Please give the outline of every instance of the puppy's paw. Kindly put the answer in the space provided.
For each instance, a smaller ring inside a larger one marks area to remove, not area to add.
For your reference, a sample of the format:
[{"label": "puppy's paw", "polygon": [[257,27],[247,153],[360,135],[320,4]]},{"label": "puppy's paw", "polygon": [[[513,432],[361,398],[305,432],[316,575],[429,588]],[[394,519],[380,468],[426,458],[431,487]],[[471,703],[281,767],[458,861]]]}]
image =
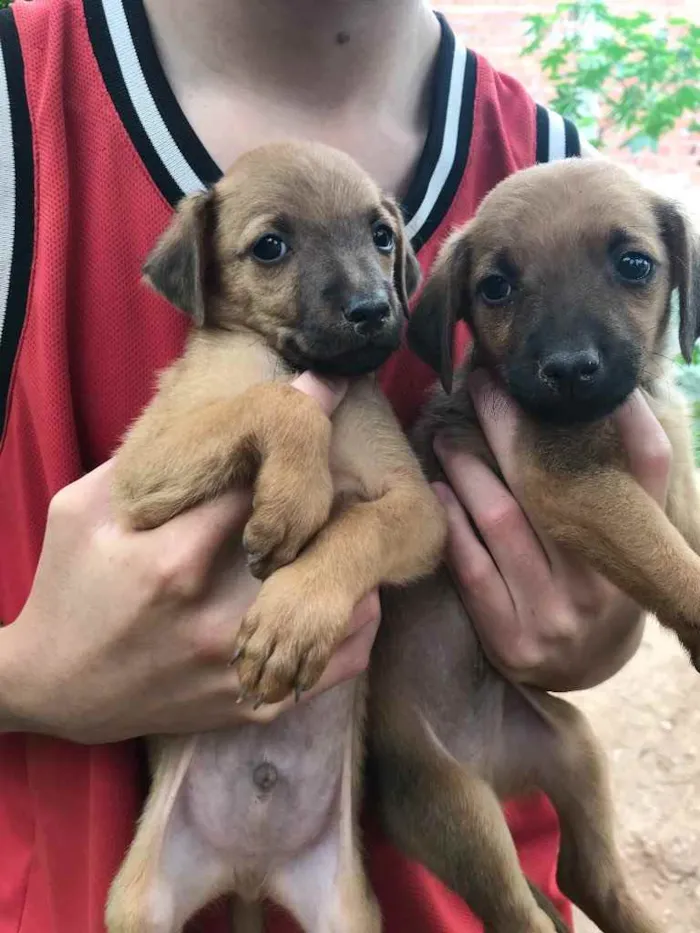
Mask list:
[{"label": "puppy's paw", "polygon": [[234,646],[233,661],[236,665],[241,687],[241,697],[267,703],[279,702],[293,692],[298,696],[313,687],[324,671],[335,649],[344,636],[353,609],[342,597],[318,586],[309,586],[293,564],[279,570],[264,583],[256,601],[242,621]]},{"label": "puppy's paw", "polygon": [[333,499],[332,483],[326,464],[312,473],[305,469],[300,471],[299,466],[287,467],[279,477],[261,474],[253,504],[253,513],[244,531],[243,544],[248,556],[249,569],[256,578],[265,579],[279,568],[292,562],[307,543],[328,521]]}]

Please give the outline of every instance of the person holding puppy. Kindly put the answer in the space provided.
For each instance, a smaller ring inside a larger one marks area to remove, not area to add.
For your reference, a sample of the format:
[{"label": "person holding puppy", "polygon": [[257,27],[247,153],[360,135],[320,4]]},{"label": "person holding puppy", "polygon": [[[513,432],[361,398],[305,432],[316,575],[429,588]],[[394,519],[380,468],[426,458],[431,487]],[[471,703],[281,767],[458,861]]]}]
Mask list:
[{"label": "person holding puppy", "polygon": [[[236,624],[256,594],[255,580],[232,576],[228,559],[249,513],[249,495],[235,490],[150,532],[128,534],[115,525],[110,509],[110,453],[152,393],[154,375],[181,351],[188,324],[174,309],[139,284],[142,263],[183,195],[213,183],[240,153],[276,138],[316,139],[347,151],[400,201],[425,274],[448,230],[471,217],[482,197],[503,177],[532,163],[582,154],[575,127],[533,102],[523,89],[457,40],[446,21],[419,0],[261,0],[38,0],[18,2],[0,16],[0,615],[0,872],[0,933],[96,933],[101,930],[105,895],[132,834],[142,795],[140,745],[130,740],[145,734],[197,731],[283,714],[285,708],[236,705],[236,675],[227,665]],[[449,517],[451,566],[489,656],[509,678],[555,690],[586,687],[608,678],[633,654],[642,633],[640,610],[596,574],[536,534],[518,503],[519,472],[511,444],[518,413],[484,378],[473,386],[476,408],[509,490],[481,462],[440,449],[450,486],[437,487]],[[369,822],[367,829],[370,870],[389,932],[450,933],[481,928],[465,906],[425,871],[390,848]],[[558,827],[548,802],[540,797],[508,804],[508,818],[526,871],[566,913],[553,879]],[[641,399],[637,396],[617,414],[635,477],[662,502],[670,468],[667,439]],[[378,597],[372,593],[358,606],[349,633],[316,689],[325,689],[365,669],[379,620]],[[382,384],[405,426],[412,422],[434,376],[404,348],[381,371]],[[331,415],[345,388],[305,374],[296,383]],[[228,929],[226,905],[202,917],[192,929],[209,932]],[[276,933],[293,929],[287,918],[274,916],[267,927]]]}]

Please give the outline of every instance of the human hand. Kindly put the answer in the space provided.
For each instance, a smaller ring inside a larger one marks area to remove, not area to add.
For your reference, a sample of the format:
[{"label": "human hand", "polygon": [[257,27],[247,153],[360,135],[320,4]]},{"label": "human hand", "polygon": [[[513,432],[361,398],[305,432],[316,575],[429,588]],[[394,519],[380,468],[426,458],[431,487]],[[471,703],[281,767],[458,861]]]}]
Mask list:
[{"label": "human hand", "polygon": [[[588,688],[610,677],[633,655],[643,632],[642,611],[628,597],[579,558],[538,531],[536,521],[525,513],[517,501],[523,487],[515,441],[519,412],[515,403],[481,371],[471,374],[470,388],[478,419],[508,487],[480,459],[437,442],[436,450],[450,484],[435,484],[435,490],[446,508],[449,526],[448,554],[453,576],[485,650],[494,665],[513,680],[557,691]],[[643,488],[661,505],[666,500],[672,455],[669,441],[641,393],[637,392],[613,415],[629,457],[630,471]],[[469,519],[478,530],[486,546],[480,542]]]},{"label": "human hand", "polygon": [[[178,516],[158,528],[143,532],[126,531],[115,519],[110,508],[111,461],[57,493],[51,504],[43,548],[31,594],[18,620],[0,632],[0,731],[34,731],[88,743],[116,741],[138,735],[208,730],[249,721],[269,721],[291,705],[293,699],[254,711],[251,703],[237,704],[238,682],[235,669],[228,665],[239,622],[261,586],[249,573],[239,537],[251,510],[251,494],[235,490]],[[373,592],[358,605],[350,623],[347,637],[337,650],[318,684],[300,702],[357,675],[366,667],[379,620],[379,599]],[[304,373],[294,385],[315,397],[330,416],[346,390]]]}]

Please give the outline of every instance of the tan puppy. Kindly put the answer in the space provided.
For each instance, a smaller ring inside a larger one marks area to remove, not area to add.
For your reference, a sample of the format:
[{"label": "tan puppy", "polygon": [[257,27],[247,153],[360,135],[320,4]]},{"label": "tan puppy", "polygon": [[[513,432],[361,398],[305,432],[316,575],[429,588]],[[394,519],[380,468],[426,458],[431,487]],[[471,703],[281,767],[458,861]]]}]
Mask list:
[{"label": "tan puppy", "polygon": [[[252,572],[266,581],[230,644],[245,695],[268,703],[311,688],[343,637],[355,603],[380,583],[400,584],[430,572],[440,559],[445,533],[445,519],[390,408],[370,375],[353,382],[330,423],[313,400],[286,384],[302,368],[351,377],[374,371],[398,345],[409,294],[417,283],[418,271],[396,208],[350,158],[325,147],[289,143],[265,147],[243,156],[214,190],[186,198],[146,266],[146,278],[197,324],[182,359],[162,375],[156,397],[128,434],[116,458],[116,507],[136,529],[154,526],[235,483],[255,483],[254,509],[243,538]],[[382,927],[377,907],[366,881],[356,839],[355,812],[362,744],[365,684],[362,678],[326,692],[272,722],[212,734],[154,741],[154,781],[137,835],[112,889],[106,917],[108,933],[176,933],[199,908],[222,894],[235,892],[248,902],[267,895],[289,909],[307,933],[373,933]]]},{"label": "tan puppy", "polygon": [[[517,440],[524,474],[522,502],[535,527],[583,556],[679,635],[697,666],[700,643],[700,507],[687,420],[681,400],[666,375],[664,351],[673,289],[679,291],[681,348],[688,358],[697,335],[700,315],[700,256],[689,226],[675,206],[641,188],[625,171],[605,162],[573,161],[521,171],[500,184],[484,201],[474,220],[446,242],[411,321],[409,336],[415,349],[441,372],[448,392],[452,382],[451,348],[455,320],[465,318],[474,336],[473,355],[458,376],[452,395],[438,391],[416,430],[416,443],[431,479],[442,476],[431,446],[437,434],[495,465],[476,422],[464,376],[470,367],[484,366],[525,411]],[[487,661],[446,568],[408,590],[388,592],[371,670],[371,735],[380,809],[386,831],[408,854],[424,863],[469,903],[491,933],[547,933],[563,927],[551,908],[524,880],[498,800],[539,788],[548,795],[559,815],[562,834],[558,876],[560,887],[606,933],[656,933],[660,930],[628,891],[613,838],[611,803],[603,757],[585,719],[573,706],[544,692],[508,683]],[[631,478],[610,414],[639,385],[673,445],[673,466],[666,514]]]}]

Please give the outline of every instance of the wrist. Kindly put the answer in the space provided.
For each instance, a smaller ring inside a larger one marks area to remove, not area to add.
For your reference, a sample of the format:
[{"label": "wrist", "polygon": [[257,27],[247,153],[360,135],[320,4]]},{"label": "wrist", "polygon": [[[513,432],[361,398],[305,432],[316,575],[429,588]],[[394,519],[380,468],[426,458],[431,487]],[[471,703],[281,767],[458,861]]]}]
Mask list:
[{"label": "wrist", "polygon": [[34,666],[24,660],[24,644],[21,616],[13,624],[0,629],[0,734],[5,733],[39,731],[28,712],[27,698],[30,692],[31,682],[36,680],[37,674]]}]

